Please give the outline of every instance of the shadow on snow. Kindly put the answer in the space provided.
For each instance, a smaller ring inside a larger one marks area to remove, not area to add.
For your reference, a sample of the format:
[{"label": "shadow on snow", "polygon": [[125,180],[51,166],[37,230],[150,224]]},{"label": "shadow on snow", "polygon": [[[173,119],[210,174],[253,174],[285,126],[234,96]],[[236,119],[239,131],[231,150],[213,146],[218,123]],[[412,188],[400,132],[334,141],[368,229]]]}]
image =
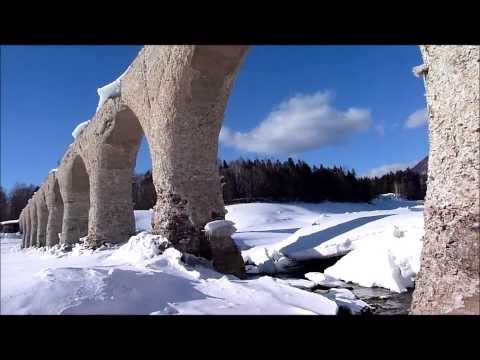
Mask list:
[{"label": "shadow on snow", "polygon": [[329,240],[363,225],[393,215],[378,215],[376,216],[360,217],[328,228],[314,233],[303,236],[299,236],[298,240],[280,249],[280,252],[287,256],[302,251],[311,249]]}]

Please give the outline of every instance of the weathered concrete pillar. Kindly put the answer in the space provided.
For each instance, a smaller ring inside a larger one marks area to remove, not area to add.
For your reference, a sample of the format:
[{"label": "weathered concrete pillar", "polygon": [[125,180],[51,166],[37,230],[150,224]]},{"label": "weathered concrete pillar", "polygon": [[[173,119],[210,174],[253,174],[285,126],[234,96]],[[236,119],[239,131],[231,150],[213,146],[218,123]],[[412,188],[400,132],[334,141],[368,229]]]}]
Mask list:
[{"label": "weathered concrete pillar", "polygon": [[64,207],[57,178],[54,172],[51,172],[48,177],[46,184],[45,183],[47,190],[45,195],[48,212],[47,233],[46,242],[46,246],[49,247],[53,246],[59,243],[59,235],[62,231],[62,227]]},{"label": "weathered concrete pillar", "polygon": [[77,155],[67,167],[62,174],[58,173],[59,177],[60,192],[63,199],[64,208],[62,228],[61,243],[70,246],[78,242],[80,238],[86,236],[88,232],[88,215],[90,206],[89,177],[85,164],[81,156]]},{"label": "weathered concrete pillar", "polygon": [[46,246],[46,238],[48,218],[48,209],[46,204],[45,195],[45,190],[43,185],[37,192],[35,200],[36,204],[37,214],[37,246],[42,247]]},{"label": "weathered concrete pillar", "polygon": [[25,229],[24,236],[24,247],[27,248],[30,246],[29,240],[30,238],[30,222],[29,209],[29,205],[27,204],[24,209],[23,211],[24,213]]},{"label": "weathered concrete pillar", "polygon": [[119,100],[110,100],[108,106],[112,107],[112,122],[109,132],[105,133],[106,137],[103,143],[98,145],[94,156],[97,161],[92,164],[90,179],[91,206],[90,210],[88,244],[93,247],[100,246],[103,242],[118,243],[126,241],[135,231],[135,224],[132,195],[132,185],[133,171],[140,142],[143,135],[143,131],[138,120],[131,110],[121,105]]},{"label": "weathered concrete pillar", "polygon": [[27,216],[27,230],[26,243],[26,247],[31,247],[32,245],[30,240],[32,236],[31,231],[32,233],[32,220],[30,206],[32,205],[30,205],[28,209]]},{"label": "weathered concrete pillar", "polygon": [[166,237],[181,251],[202,255],[209,246],[202,231],[205,224],[210,221],[224,218],[225,212],[217,164],[218,138],[226,104],[234,78],[248,48],[247,46],[146,46],[137,57],[122,81],[122,98],[139,118],[144,127],[150,147],[153,179],[157,194],[157,202],[154,209],[153,224],[154,231]]},{"label": "weathered concrete pillar", "polygon": [[26,248],[27,247],[26,236],[26,224],[25,209],[23,209],[21,215],[21,219],[20,223],[21,225],[22,243],[22,248]]},{"label": "weathered concrete pillar", "polygon": [[26,240],[25,233],[26,235],[25,221],[24,214],[22,214],[21,221],[20,220],[21,227],[20,232],[21,230],[22,240],[22,248],[25,248],[26,246]]},{"label": "weathered concrete pillar", "polygon": [[22,239],[21,246],[21,248],[24,248],[24,244],[23,227],[23,219],[22,215],[23,209],[19,217],[19,231],[21,235]]},{"label": "weathered concrete pillar", "polygon": [[117,169],[99,168],[91,176],[91,187],[92,200],[90,212],[89,230],[88,241],[89,245],[94,247],[99,246],[104,242],[117,243],[126,241],[135,232],[135,223],[132,198],[132,173],[130,168]]},{"label": "weathered concrete pillar", "polygon": [[37,246],[37,228],[38,224],[37,219],[37,211],[36,207],[35,194],[32,198],[30,203],[29,203],[30,225],[29,247],[33,247]]},{"label": "weathered concrete pillar", "polygon": [[[21,236],[22,234],[22,215],[21,212],[18,218],[19,222],[18,221],[19,232]],[[23,248],[23,235],[22,238],[21,248]]]},{"label": "weathered concrete pillar", "polygon": [[413,314],[480,314],[479,286],[480,222],[480,100],[479,96],[480,68],[480,46],[422,46],[421,51],[425,66],[422,73],[425,77],[426,94],[429,111],[429,143],[428,186],[425,204],[425,232],[420,271],[417,278],[411,310]]}]

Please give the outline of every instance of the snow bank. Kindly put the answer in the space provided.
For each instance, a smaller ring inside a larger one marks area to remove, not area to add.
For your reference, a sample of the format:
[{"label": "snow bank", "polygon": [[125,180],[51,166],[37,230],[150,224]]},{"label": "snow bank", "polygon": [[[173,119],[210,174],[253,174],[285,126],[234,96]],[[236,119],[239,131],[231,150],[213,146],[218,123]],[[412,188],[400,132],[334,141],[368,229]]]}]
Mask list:
[{"label": "snow bank", "polygon": [[171,305],[178,313],[194,315],[199,314],[225,314],[280,315],[284,314],[299,315],[313,315],[317,314],[330,315],[335,315],[339,309],[335,302],[321,295],[294,288],[283,281],[266,276],[253,280],[243,281],[239,280],[233,281],[224,276],[219,279],[206,279],[194,287],[208,297],[202,300],[197,300]]},{"label": "snow bank", "polygon": [[167,239],[159,235],[153,235],[144,231],[131,237],[127,243],[122,246],[111,255],[111,260],[119,260],[133,265],[145,262],[145,260],[149,260],[165,251],[169,244]]},{"label": "snow bank", "polygon": [[207,223],[204,228],[205,231],[207,236],[227,237],[232,235],[237,230],[234,225],[234,222],[226,220],[218,220]]},{"label": "snow bank", "polygon": [[421,239],[414,239],[396,238],[394,239],[385,239],[381,242],[375,242],[358,247],[342,258],[335,264],[325,270],[325,274],[346,281],[353,282],[366,287],[383,287],[396,292],[402,292],[406,291],[408,287],[413,287],[416,274],[418,273],[420,266],[420,260],[422,245]]},{"label": "snow bank", "polygon": [[58,171],[58,169],[56,168],[52,169],[48,172],[50,173],[53,173]]},{"label": "snow bank", "polygon": [[[90,251],[79,244],[69,253],[58,247],[48,250],[20,249],[21,238],[1,238],[0,284],[1,314],[335,314],[339,303],[346,308],[346,303],[358,301],[344,291],[327,291],[325,295],[301,290],[312,285],[309,280],[274,279],[268,276],[247,280],[239,280],[232,276],[223,276],[200,262],[186,261],[186,256],[173,248],[162,250],[164,242],[161,237],[144,232],[134,236],[125,245]],[[241,252],[244,259],[252,258],[247,267],[257,270],[270,267],[275,273],[295,266],[296,260],[288,258],[280,250],[286,248],[294,255],[314,249],[315,254],[331,254],[340,249],[350,248],[350,252],[323,274],[323,280],[331,281],[331,277],[368,286],[382,286],[400,291],[411,284],[418,270],[423,232],[422,204],[391,199],[383,201],[381,206],[366,204],[257,204],[241,204],[228,206],[227,220],[232,221],[238,230],[231,236],[237,241],[242,241],[249,249]],[[150,228],[152,211],[135,211],[137,231],[144,231]],[[364,223],[343,232],[352,220],[382,215],[386,217]],[[292,248],[287,246],[304,238],[312,243],[301,241]],[[307,227],[298,236],[292,237],[299,229]],[[311,228],[313,222],[317,222],[317,228]],[[328,232],[336,236],[327,237]]]},{"label": "snow bank", "polygon": [[[94,250],[91,249],[85,246],[83,242],[81,243],[76,243],[73,247],[71,251],[71,255],[74,256],[80,256],[93,253]],[[45,248],[40,248],[43,250],[45,250]]]},{"label": "snow bank", "polygon": [[[367,244],[379,244],[391,240],[420,241],[424,233],[423,226],[423,206],[410,202],[410,206],[394,209],[365,211],[340,214],[328,214],[328,216],[315,216],[315,225],[307,225],[288,235],[282,240],[265,245],[253,246],[241,252],[246,263],[257,267],[251,269],[270,274],[278,272],[273,254],[278,258],[284,257],[290,259],[292,263],[315,259],[320,259],[343,256],[353,250]],[[407,247],[404,251],[413,251],[422,244],[415,247]],[[416,253],[409,256],[416,257]]]},{"label": "snow bank", "polygon": [[318,314],[333,315],[337,313],[338,308],[335,302],[321,295],[297,289],[284,282],[268,277],[251,280],[237,280],[232,276],[226,276],[199,265],[193,270],[182,262],[182,253],[169,247],[159,255],[159,245],[165,243],[159,236],[142,233],[131,238],[129,242],[119,248],[79,254],[63,253],[60,257],[37,250],[27,251],[18,250],[21,239],[9,240],[7,248],[15,251],[8,251],[2,245],[1,298],[1,314],[206,314]]},{"label": "snow bank", "polygon": [[98,103],[96,111],[98,112],[98,111],[103,104],[108,98],[112,98],[117,97],[121,95],[121,81],[124,76],[128,71],[130,67],[128,67],[126,71],[115,80],[112,82],[102,87],[97,89],[97,92],[99,96],[99,103]]},{"label": "snow bank", "polygon": [[[279,250],[278,244],[290,236],[299,229],[311,225],[322,225],[326,228],[358,217],[375,215],[396,214],[408,211],[418,205],[421,211],[421,202],[403,200],[387,195],[385,200],[383,196],[371,203],[342,203],[324,202],[316,204],[298,202],[294,203],[259,203],[237,204],[227,206],[226,220],[234,221],[237,232],[232,236],[238,247],[244,250],[262,247]],[[246,255],[256,255],[244,253]]]},{"label": "snow bank", "polygon": [[89,124],[90,120],[83,122],[77,125],[73,131],[72,134],[72,135],[75,140],[77,136],[83,131],[85,127]]}]

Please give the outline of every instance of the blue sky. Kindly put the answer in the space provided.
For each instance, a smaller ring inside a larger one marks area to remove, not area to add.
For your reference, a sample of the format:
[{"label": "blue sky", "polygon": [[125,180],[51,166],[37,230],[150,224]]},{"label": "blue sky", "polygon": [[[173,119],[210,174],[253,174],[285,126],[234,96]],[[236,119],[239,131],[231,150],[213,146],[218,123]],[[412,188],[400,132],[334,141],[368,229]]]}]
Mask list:
[{"label": "blue sky", "polygon": [[[423,82],[412,75],[411,69],[422,62],[418,47],[414,46],[255,46],[251,48],[240,69],[227,105],[218,156],[227,160],[242,157],[278,158],[285,159],[289,156],[302,159],[312,164],[341,165],[355,169],[358,174],[377,173],[385,169],[403,167],[422,159],[428,152],[427,126],[424,113],[425,103]],[[78,123],[90,119],[94,114],[98,101],[96,89],[107,84],[119,76],[133,60],[141,46],[1,46],[1,185],[9,189],[17,182],[40,184],[51,169],[56,167],[66,148],[73,140],[71,133]],[[150,157],[144,141],[137,159],[136,170],[143,172],[150,167]]]}]

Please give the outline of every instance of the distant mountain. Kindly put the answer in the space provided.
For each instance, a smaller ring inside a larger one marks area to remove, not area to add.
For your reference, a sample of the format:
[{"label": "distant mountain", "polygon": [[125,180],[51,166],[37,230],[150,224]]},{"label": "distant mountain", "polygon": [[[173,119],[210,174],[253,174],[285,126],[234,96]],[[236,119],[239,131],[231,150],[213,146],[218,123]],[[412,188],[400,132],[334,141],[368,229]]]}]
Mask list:
[{"label": "distant mountain", "polygon": [[412,168],[412,171],[418,174],[423,176],[427,176],[428,170],[428,156],[427,156],[423,159]]}]

